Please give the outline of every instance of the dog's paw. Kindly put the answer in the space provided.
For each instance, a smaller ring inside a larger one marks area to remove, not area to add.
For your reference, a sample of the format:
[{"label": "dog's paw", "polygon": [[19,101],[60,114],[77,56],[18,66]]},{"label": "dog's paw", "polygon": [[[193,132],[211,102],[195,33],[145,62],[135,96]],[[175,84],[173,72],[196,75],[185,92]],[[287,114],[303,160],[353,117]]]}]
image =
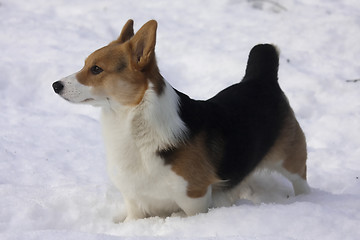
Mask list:
[{"label": "dog's paw", "polygon": [[170,217],[174,217],[183,218],[187,217],[186,213],[183,211],[178,211],[180,212],[176,212],[172,213]]},{"label": "dog's paw", "polygon": [[126,217],[126,213],[122,213],[120,214],[119,214],[113,217],[113,219],[112,219],[115,224],[118,224],[124,222],[127,216]]}]

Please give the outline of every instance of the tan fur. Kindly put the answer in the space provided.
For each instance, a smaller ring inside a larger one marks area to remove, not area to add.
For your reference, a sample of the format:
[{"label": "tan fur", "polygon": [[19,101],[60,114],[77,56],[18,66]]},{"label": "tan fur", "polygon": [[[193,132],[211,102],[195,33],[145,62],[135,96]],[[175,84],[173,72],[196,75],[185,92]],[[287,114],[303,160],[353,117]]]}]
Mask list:
[{"label": "tan fur", "polygon": [[[157,25],[155,21],[150,21],[146,24],[133,37],[133,21],[129,20],[125,25],[118,39],[112,42],[108,45],[92,53],[86,60],[83,69],[77,73],[76,77],[80,83],[86,86],[94,87],[93,93],[112,97],[120,103],[124,105],[134,106],[139,104],[143,98],[145,92],[149,86],[149,81],[152,81],[155,91],[160,94],[164,85],[164,82],[157,68],[154,51],[156,35],[156,29]],[[103,69],[103,73],[95,75],[91,72],[91,68],[95,65]]]},{"label": "tan fur", "polygon": [[129,19],[126,23],[122,29],[121,33],[117,40],[115,40],[119,43],[123,43],[130,39],[130,38],[134,36],[134,32],[133,27],[134,21],[131,19]]},{"label": "tan fur", "polygon": [[262,164],[272,163],[276,163],[278,161],[283,161],[282,165],[285,169],[291,173],[300,175],[306,181],[306,162],[307,156],[306,143],[304,134],[299,125],[296,119],[292,110],[290,110],[289,114],[285,120],[284,125],[278,138],[273,146],[265,157]]},{"label": "tan fur", "polygon": [[206,149],[204,138],[205,134],[203,133],[198,135],[190,142],[184,145],[176,150],[175,154],[171,160],[172,170],[177,174],[183,177],[188,183],[187,191],[187,195],[192,198],[196,198],[203,197],[206,193],[209,186],[220,181],[216,175],[215,170],[213,165],[210,161],[211,157],[208,153]]},{"label": "tan fur", "polygon": [[131,50],[131,64],[133,71],[139,71],[146,75],[147,79],[151,81],[154,86],[154,90],[160,95],[165,85],[163,78],[160,74],[156,61],[155,54],[156,35],[157,23],[155,20],[151,20],[142,26],[135,35],[129,42],[129,46]]},{"label": "tan fur", "polygon": [[289,142],[286,150],[286,158],[284,159],[283,166],[287,170],[292,173],[296,173],[301,176],[305,181],[306,179],[306,162],[307,156],[306,143],[304,134],[295,118],[293,118],[291,123],[292,125],[293,132],[291,133],[293,134],[292,141]]}]

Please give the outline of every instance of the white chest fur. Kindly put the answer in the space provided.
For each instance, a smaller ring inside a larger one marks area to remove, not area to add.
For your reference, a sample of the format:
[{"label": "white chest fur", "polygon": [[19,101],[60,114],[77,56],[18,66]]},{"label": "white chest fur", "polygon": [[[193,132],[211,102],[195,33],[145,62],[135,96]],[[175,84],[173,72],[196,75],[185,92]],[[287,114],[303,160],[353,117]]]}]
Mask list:
[{"label": "white chest fur", "polygon": [[182,138],[186,130],[185,126],[178,115],[178,101],[177,96],[171,86],[166,85],[164,93],[158,97],[154,91],[148,90],[139,106],[131,108],[125,107],[103,109],[102,118],[103,133],[107,155],[107,167],[110,178],[114,184],[122,193],[127,206],[128,217],[133,218],[140,218],[150,215],[164,215],[179,210],[177,199],[181,196],[186,195],[187,182],[181,177],[175,174],[171,169],[171,165],[165,165],[163,160],[155,153],[159,148],[174,145]]}]

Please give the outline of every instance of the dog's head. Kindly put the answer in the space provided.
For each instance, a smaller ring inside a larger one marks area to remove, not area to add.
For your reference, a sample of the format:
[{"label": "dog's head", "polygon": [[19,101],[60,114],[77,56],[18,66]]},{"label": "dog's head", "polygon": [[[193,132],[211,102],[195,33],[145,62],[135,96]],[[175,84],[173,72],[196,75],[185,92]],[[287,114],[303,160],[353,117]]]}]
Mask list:
[{"label": "dog's head", "polygon": [[143,25],[135,35],[133,29],[133,20],[128,20],[124,26],[118,39],[112,42],[108,45],[93,52],[85,61],[85,65],[80,71],[53,83],[53,87],[54,91],[68,101],[75,103],[85,103],[97,106],[106,106],[111,100],[124,106],[135,106],[140,103],[146,90],[151,87],[160,95],[165,82],[159,72],[156,62],[154,48],[155,50],[157,22],[152,20]]}]

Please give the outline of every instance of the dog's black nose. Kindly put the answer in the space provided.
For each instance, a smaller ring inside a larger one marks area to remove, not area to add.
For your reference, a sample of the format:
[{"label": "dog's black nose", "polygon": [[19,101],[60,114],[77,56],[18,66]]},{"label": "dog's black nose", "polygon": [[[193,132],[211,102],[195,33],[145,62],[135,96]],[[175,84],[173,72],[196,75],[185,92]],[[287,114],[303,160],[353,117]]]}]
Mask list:
[{"label": "dog's black nose", "polygon": [[62,90],[64,87],[63,83],[60,81],[56,81],[58,82],[54,82],[52,85],[53,89],[54,89],[55,93],[59,94]]}]

